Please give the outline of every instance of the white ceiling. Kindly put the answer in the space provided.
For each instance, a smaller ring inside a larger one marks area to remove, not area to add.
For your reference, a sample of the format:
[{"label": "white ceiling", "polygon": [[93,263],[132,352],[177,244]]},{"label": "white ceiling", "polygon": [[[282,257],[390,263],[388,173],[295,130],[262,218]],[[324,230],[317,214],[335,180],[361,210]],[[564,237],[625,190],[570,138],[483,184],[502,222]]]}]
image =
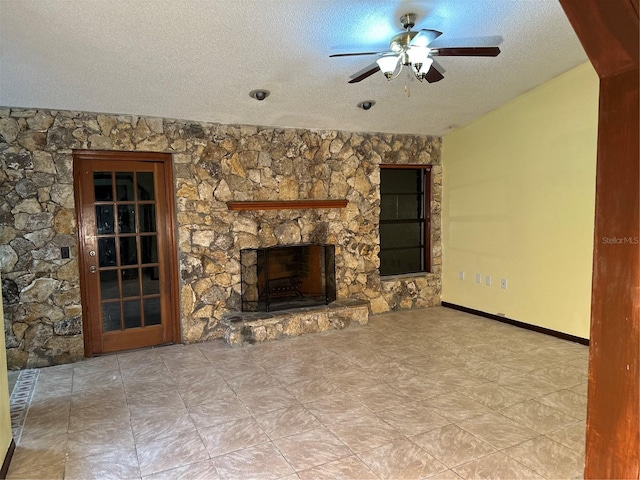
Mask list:
[{"label": "white ceiling", "polygon": [[[526,91],[588,60],[557,0],[61,0],[0,0],[0,105],[142,115],[222,123],[338,130],[441,135],[466,123]],[[403,74],[388,82],[380,72],[357,84],[347,84],[351,75],[374,63],[375,57],[328,58],[333,53],[387,50],[389,38],[401,30],[398,18],[409,11],[419,14],[416,28],[431,28],[445,32],[432,46],[475,46],[498,45],[503,52],[497,58],[437,57],[446,77],[438,83],[420,83]],[[249,91],[260,88],[272,92],[262,103],[250,97]],[[355,106],[364,99],[377,102],[368,112]],[[408,85],[410,97],[403,90]]]}]

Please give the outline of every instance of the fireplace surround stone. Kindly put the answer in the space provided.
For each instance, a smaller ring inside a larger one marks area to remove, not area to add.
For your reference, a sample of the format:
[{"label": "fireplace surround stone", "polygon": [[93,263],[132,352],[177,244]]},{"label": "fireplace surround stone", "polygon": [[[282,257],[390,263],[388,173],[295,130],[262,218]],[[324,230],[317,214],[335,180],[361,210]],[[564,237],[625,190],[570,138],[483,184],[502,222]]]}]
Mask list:
[{"label": "fireplace surround stone", "polygon": [[224,339],[230,346],[235,347],[292,337],[321,332],[333,329],[343,329],[355,322],[361,325],[368,325],[369,311],[368,302],[355,299],[338,300],[326,305],[279,311],[275,312],[234,312],[223,315],[222,323],[225,327]]}]

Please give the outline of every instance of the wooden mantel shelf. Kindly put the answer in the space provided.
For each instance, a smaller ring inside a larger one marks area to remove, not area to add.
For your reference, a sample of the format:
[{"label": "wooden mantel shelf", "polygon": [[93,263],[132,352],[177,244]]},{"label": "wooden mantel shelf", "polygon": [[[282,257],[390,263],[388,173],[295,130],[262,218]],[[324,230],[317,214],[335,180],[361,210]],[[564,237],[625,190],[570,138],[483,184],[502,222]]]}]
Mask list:
[{"label": "wooden mantel shelf", "polygon": [[229,210],[273,210],[296,209],[311,209],[334,208],[345,208],[349,202],[345,199],[337,200],[313,200],[308,199],[304,200],[276,201],[231,201],[226,203]]}]

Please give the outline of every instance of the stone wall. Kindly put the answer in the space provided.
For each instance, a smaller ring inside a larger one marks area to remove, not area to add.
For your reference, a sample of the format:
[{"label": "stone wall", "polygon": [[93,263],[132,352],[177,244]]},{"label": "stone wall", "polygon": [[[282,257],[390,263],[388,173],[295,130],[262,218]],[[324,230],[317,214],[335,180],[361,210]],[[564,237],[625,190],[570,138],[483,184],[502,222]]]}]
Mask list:
[{"label": "stone wall", "polygon": [[[338,299],[355,298],[369,301],[373,314],[391,309],[427,306],[439,304],[441,283],[440,214],[441,180],[440,137],[373,134],[252,127],[76,112],[0,108],[0,269],[2,273],[7,351],[10,368],[22,368],[74,361],[83,355],[82,312],[80,301],[72,164],[72,149],[169,152],[173,154],[178,233],[182,340],[188,344],[222,336],[220,321],[224,312],[240,309],[239,249],[305,242],[335,243]],[[433,164],[433,274],[381,281],[378,270],[379,163],[408,163]],[[320,199],[348,199],[346,209],[259,211],[228,211],[226,201]],[[60,246],[71,247],[71,259],[60,259]]]}]

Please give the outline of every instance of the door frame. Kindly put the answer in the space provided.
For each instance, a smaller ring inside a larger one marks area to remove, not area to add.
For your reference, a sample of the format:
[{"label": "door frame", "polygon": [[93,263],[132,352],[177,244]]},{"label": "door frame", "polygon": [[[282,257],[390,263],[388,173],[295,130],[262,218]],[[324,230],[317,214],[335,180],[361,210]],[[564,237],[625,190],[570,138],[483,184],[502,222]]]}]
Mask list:
[{"label": "door frame", "polygon": [[182,343],[181,332],[181,322],[179,304],[179,284],[176,219],[173,166],[173,158],[171,153],[148,152],[81,150],[73,149],[73,166],[74,190],[78,243],[78,260],[82,314],[83,339],[84,343],[84,356],[88,358],[94,356],[91,338],[94,333],[89,317],[89,300],[87,290],[81,286],[85,284],[85,273],[86,267],[85,256],[80,253],[85,251],[85,239],[81,232],[81,226],[85,216],[81,200],[83,191],[80,176],[79,162],[89,160],[153,162],[163,164],[165,183],[158,186],[164,189],[167,199],[167,212],[164,231],[157,233],[164,235],[169,251],[169,277],[166,281],[168,285],[171,307],[169,312],[171,329],[174,343]]},{"label": "door frame", "polygon": [[[639,95],[639,20],[640,4],[638,0],[558,0],[600,79],[594,237],[588,391],[584,477],[588,479],[637,479],[640,475],[640,361],[640,269],[638,239],[640,232],[639,202],[640,194],[640,177],[638,156],[640,115],[638,107]],[[614,236],[625,240],[620,244],[608,244],[602,238]]]}]

